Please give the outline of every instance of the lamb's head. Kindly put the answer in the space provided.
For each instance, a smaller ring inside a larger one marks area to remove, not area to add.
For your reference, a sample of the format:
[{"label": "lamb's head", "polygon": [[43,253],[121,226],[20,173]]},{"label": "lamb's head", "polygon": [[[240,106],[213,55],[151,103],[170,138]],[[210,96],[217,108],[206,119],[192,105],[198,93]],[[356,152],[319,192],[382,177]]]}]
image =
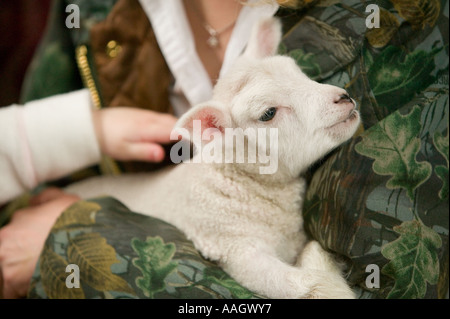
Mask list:
[{"label": "lamb's head", "polygon": [[[360,117],[354,102],[344,89],[312,81],[303,73],[291,57],[275,55],[281,38],[281,26],[277,19],[267,19],[260,22],[254,29],[246,50],[226,76],[220,79],[215,87],[212,101],[194,107],[179,120],[178,126],[193,131],[193,120],[201,120],[201,132],[212,129],[216,132],[214,139],[225,135],[227,128],[243,128],[246,146],[250,148],[254,145],[268,154],[275,150],[278,157],[276,173],[285,176],[296,177],[316,161],[353,136],[360,122]],[[257,161],[256,165],[246,165],[247,169],[268,166]],[[264,132],[264,139],[258,131]],[[248,156],[249,152],[244,150],[244,155]],[[252,129],[256,134],[249,134]]]}]

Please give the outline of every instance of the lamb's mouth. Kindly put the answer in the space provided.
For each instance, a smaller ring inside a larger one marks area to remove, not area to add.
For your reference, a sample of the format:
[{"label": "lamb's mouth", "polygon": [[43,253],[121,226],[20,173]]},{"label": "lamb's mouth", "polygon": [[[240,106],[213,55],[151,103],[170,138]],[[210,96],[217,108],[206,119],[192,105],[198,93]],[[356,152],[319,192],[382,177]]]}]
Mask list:
[{"label": "lamb's mouth", "polygon": [[349,114],[347,118],[343,121],[341,122],[346,123],[352,121],[358,118],[359,116],[359,112],[355,109],[353,109]]},{"label": "lamb's mouth", "polygon": [[338,126],[342,126],[354,121],[358,119],[359,117],[359,112],[354,107],[349,113],[347,117],[332,125],[327,128],[329,129],[333,129],[337,127]]}]

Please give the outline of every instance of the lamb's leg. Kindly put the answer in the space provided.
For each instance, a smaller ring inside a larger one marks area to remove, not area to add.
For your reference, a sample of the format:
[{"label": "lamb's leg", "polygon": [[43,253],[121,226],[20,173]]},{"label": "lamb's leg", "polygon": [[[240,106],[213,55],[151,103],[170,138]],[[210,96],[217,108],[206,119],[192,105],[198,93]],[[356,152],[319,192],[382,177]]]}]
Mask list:
[{"label": "lamb's leg", "polygon": [[303,267],[297,267],[288,264],[282,261],[267,247],[262,244],[257,244],[253,242],[246,245],[242,244],[231,249],[223,266],[224,270],[245,287],[255,292],[271,298],[350,298],[354,295],[349,295],[348,291],[339,285],[334,285],[334,280],[330,280],[330,276],[335,276],[335,274],[329,274],[325,271]]},{"label": "lamb's leg", "polygon": [[355,296],[353,292],[346,282],[342,275],[342,266],[327,252],[323,249],[317,241],[310,241],[305,247],[299,257],[296,266],[308,269],[314,269],[322,271],[329,274],[329,284],[336,287],[335,291],[340,294],[335,297],[337,298],[354,298]]}]

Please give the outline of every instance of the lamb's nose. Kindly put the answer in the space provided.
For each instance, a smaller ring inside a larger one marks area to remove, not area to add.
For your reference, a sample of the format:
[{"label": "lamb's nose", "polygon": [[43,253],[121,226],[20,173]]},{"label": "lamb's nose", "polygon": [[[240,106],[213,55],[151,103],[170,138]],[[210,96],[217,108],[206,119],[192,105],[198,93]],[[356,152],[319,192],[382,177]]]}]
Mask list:
[{"label": "lamb's nose", "polygon": [[345,94],[341,94],[337,100],[334,102],[338,104],[343,103],[352,103],[352,104],[354,103],[352,99],[351,98],[348,93],[343,93]]}]

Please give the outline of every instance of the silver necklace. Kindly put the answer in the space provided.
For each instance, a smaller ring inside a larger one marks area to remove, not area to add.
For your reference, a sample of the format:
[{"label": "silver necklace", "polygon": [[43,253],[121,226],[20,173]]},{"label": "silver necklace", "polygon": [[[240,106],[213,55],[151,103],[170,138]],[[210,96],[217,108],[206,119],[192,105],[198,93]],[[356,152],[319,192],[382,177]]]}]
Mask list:
[{"label": "silver necklace", "polygon": [[230,28],[235,24],[236,20],[234,20],[234,21],[225,27],[220,30],[215,30],[213,27],[206,23],[203,25],[205,29],[209,34],[209,38],[207,39],[207,43],[209,47],[213,48],[217,48],[219,44],[219,40],[218,38],[222,33],[226,31]]}]

